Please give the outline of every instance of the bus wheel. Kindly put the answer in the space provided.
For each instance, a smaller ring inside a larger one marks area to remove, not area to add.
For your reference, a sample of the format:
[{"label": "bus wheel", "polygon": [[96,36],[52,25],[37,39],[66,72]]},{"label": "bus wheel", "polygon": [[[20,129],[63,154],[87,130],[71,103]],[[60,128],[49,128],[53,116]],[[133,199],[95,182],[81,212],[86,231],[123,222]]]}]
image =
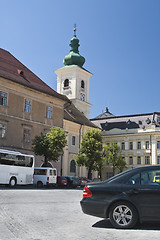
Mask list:
[{"label": "bus wheel", "polygon": [[43,187],[43,183],[40,181],[38,181],[37,184],[37,188],[42,188]]},{"label": "bus wheel", "polygon": [[11,177],[9,184],[10,187],[15,187],[17,183],[17,181],[15,177]]}]

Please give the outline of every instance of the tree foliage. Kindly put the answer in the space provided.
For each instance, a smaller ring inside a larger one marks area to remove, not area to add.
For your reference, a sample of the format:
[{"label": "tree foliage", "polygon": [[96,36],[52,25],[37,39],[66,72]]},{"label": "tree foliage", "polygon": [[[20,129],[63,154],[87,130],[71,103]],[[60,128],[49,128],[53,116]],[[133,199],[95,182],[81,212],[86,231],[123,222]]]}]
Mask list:
[{"label": "tree foliage", "polygon": [[36,136],[33,141],[32,146],[33,144],[33,150],[36,155],[44,156],[44,166],[47,166],[48,161],[56,161],[60,155],[63,151],[63,149],[65,146],[67,142],[64,130],[58,127],[54,127],[56,128],[51,128],[51,130],[46,134],[41,134],[40,136]]},{"label": "tree foliage", "polygon": [[117,168],[118,172],[122,172],[126,166],[126,164],[125,160],[121,157],[120,153],[121,153],[120,147],[115,143],[111,142],[110,144],[104,146],[104,155],[105,155],[110,166],[112,167],[113,171],[113,175],[115,175],[115,172]]},{"label": "tree foliage", "polygon": [[102,137],[99,130],[97,129],[92,129],[87,131],[86,132],[82,139],[81,146],[78,154],[77,161],[77,165],[80,166],[85,166],[88,170],[88,178],[91,179],[92,172],[93,170],[98,171],[101,176],[101,171],[104,165],[104,159],[102,155]]}]

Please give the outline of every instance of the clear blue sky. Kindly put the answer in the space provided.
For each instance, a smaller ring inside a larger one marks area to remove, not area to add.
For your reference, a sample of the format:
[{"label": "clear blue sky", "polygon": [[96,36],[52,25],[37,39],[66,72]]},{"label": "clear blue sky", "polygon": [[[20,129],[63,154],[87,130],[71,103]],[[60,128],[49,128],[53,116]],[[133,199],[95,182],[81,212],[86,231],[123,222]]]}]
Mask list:
[{"label": "clear blue sky", "polygon": [[68,54],[70,49],[69,44],[73,34],[73,24],[77,23],[77,36],[80,41],[80,54],[87,59],[83,67],[94,74],[90,80],[90,102],[92,105],[90,117],[92,118],[103,112],[107,106],[112,113],[116,115],[124,115],[144,113],[148,113],[156,111],[160,111],[160,0],[26,0],[0,0],[0,47],[10,52],[39,77],[56,91],[56,77],[54,70],[63,66],[63,57]]}]

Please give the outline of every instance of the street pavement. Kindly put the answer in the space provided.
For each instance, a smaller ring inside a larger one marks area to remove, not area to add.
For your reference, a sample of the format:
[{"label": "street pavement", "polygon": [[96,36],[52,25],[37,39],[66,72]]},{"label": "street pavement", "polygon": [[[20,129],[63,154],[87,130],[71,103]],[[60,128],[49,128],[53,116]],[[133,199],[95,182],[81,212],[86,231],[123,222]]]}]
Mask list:
[{"label": "street pavement", "polygon": [[11,189],[0,187],[0,240],[83,240],[133,240],[151,239],[158,240],[160,237],[160,223],[153,224],[145,224],[136,226],[136,228],[129,230],[118,230],[113,228],[109,221],[91,216],[86,215],[81,211],[80,202],[82,195],[82,189],[47,189],[23,188]]}]

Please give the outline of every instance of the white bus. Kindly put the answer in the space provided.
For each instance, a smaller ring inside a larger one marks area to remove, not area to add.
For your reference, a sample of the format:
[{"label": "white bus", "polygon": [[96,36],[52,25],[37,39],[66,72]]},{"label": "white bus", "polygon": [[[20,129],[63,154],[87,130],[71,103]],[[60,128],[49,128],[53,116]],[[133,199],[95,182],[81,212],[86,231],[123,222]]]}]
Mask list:
[{"label": "white bus", "polygon": [[23,154],[19,152],[0,149],[0,184],[8,184],[12,187],[13,187],[17,185],[22,185],[33,184],[34,165],[35,159],[34,161],[34,156],[32,155]]}]

